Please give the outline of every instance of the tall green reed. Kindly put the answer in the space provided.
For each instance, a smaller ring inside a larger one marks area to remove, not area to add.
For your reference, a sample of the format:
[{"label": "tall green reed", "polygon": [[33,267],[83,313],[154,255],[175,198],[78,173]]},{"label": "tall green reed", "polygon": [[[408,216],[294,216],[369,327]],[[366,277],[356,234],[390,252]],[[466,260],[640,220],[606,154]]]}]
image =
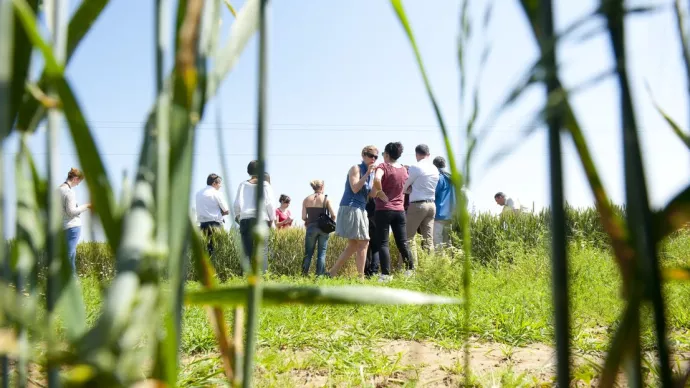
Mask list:
[{"label": "tall green reed", "polygon": [[[5,194],[4,160],[5,156],[2,141],[11,130],[12,121],[11,116],[11,97],[13,74],[12,56],[14,35],[14,14],[12,4],[8,2],[1,2],[0,7],[0,59],[0,94],[0,219],[5,220]],[[9,270],[9,262],[6,247],[4,225],[4,220],[0,225],[0,236],[4,236],[0,242],[0,279],[6,283]],[[2,380],[2,388],[9,387],[9,359],[4,353],[0,358],[0,373]],[[6,319],[3,312],[0,312],[0,329],[6,329]]]},{"label": "tall green reed", "polygon": [[[557,352],[557,381],[559,385],[564,387],[570,385],[570,315],[568,283],[567,245],[565,227],[566,222],[565,215],[564,201],[563,167],[561,149],[561,138],[562,112],[556,111],[547,120],[548,128],[552,218],[551,219],[551,243],[553,287],[553,300],[555,320],[555,332]],[[547,44],[555,38],[552,0],[544,0],[541,5],[541,25],[543,32],[543,38],[540,42],[543,64],[547,71],[545,84],[547,98],[552,93],[560,88],[560,84],[555,75],[557,70],[556,51],[554,45]]]}]

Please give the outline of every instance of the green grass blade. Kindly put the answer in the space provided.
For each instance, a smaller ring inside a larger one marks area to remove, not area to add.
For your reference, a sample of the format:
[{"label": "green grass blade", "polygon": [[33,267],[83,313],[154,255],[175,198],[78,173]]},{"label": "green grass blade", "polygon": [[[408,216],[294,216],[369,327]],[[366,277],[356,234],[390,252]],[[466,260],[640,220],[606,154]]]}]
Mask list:
[{"label": "green grass blade", "polygon": [[[14,99],[11,94],[11,85],[13,78],[13,64],[10,59],[15,57],[13,53],[14,25],[14,13],[12,5],[7,1],[0,3],[0,220],[4,220],[5,214],[5,204],[4,143],[5,136],[10,133],[12,126],[12,117],[10,105]],[[9,261],[5,239],[4,222],[0,222],[0,282],[5,282],[8,275]],[[7,355],[2,354],[0,358],[0,375],[2,388],[9,386],[9,361]],[[0,323],[4,329],[4,313],[0,312]]]},{"label": "green grass blade", "polygon": [[[552,113],[547,121],[548,126],[551,200],[551,231],[553,294],[556,351],[557,355],[557,381],[559,386],[568,387],[570,383],[570,312],[568,282],[567,244],[565,230],[565,221],[562,151],[560,135],[563,115],[563,111],[559,106],[556,111]],[[555,50],[542,49],[543,63],[549,75],[546,80],[547,97],[555,91],[561,89],[560,83],[556,76],[557,70]],[[544,33],[544,39],[539,43],[543,44],[554,37],[554,24],[552,6],[552,0],[545,0],[540,3],[540,26]]]},{"label": "green grass blade", "polygon": [[229,0],[223,0],[224,2],[224,3],[228,9],[235,18],[237,17],[237,13],[233,6],[232,5]]},{"label": "green grass blade", "polygon": [[265,208],[264,187],[265,183],[266,163],[265,144],[266,140],[267,100],[267,55],[268,29],[267,12],[268,0],[260,0],[258,24],[259,31],[257,100],[257,155],[258,165],[257,171],[258,177],[255,198],[256,220],[253,230],[253,252],[246,252],[252,259],[252,270],[248,277],[247,314],[245,353],[242,377],[242,387],[247,388],[251,387],[253,376],[256,349],[257,333],[259,325],[259,314],[263,292],[262,276],[263,265],[268,259],[264,244],[269,232],[261,214]]},{"label": "green grass blade", "polygon": [[645,86],[655,108],[658,112],[664,119],[669,125],[673,131],[690,150],[690,134],[687,134],[663,109],[658,103],[652,94],[651,89],[648,83],[646,83]]},{"label": "green grass blade", "polygon": [[[31,250],[34,262],[41,255],[46,243],[46,236],[42,226],[43,221],[41,214],[45,209],[44,199],[47,194],[47,182],[41,179],[27,144],[26,137],[22,135],[20,149],[17,157],[15,174],[17,191],[17,234],[28,243]],[[71,340],[79,338],[86,330],[86,314],[83,297],[76,279],[73,275],[64,244],[58,244],[62,249],[58,250],[59,264],[55,267],[58,272],[58,281],[54,288],[57,305],[56,312],[64,320],[66,337]],[[35,269],[31,266],[22,269],[26,276]],[[64,234],[60,232],[57,236],[60,240],[64,240]],[[31,178],[27,177],[27,171]]]},{"label": "green grass blade", "polygon": [[[214,97],[220,85],[220,83],[236,64],[239,57],[247,43],[258,27],[258,0],[248,0],[238,14],[236,20],[231,27],[230,32],[230,36],[226,45],[218,59],[218,63],[214,67],[214,71],[208,78],[208,83],[205,94],[205,102]],[[153,137],[155,127],[156,107],[154,104],[148,115],[145,130],[144,141],[138,164],[138,174],[144,174],[152,183],[156,164],[155,157],[156,144]],[[173,75],[169,75],[170,82],[174,82]]]},{"label": "green grass blade", "polygon": [[46,62],[46,72],[49,82],[55,89],[60,98],[62,108],[65,114],[79,159],[85,173],[87,186],[94,201],[94,208],[102,223],[108,240],[114,247],[119,245],[121,234],[121,220],[106,171],[105,167],[99,155],[97,147],[85,118],[71,88],[64,77],[64,69],[57,61],[52,49],[45,42],[38,31],[35,16],[31,13],[25,0],[13,0],[16,9],[20,15],[20,19],[33,44],[40,49]]},{"label": "green grass blade", "polygon": [[[4,50],[9,50],[2,53],[2,57],[8,60],[12,59],[11,63],[13,76],[8,84],[10,91],[7,96],[10,102],[1,102],[9,105],[8,115],[2,117],[2,130],[0,130],[0,141],[3,141],[10,133],[19,109],[22,105],[22,98],[24,94],[24,86],[28,76],[31,62],[31,55],[33,47],[29,41],[26,33],[19,22],[10,5],[5,5],[9,9],[9,13],[3,21],[3,29],[2,36],[6,37],[6,41]],[[39,0],[30,0],[28,4],[33,13],[37,12]]]},{"label": "green grass blade", "polygon": [[248,0],[236,15],[236,19],[230,27],[230,36],[226,44],[217,57],[213,72],[209,78],[208,97],[214,96],[221,82],[234,67],[237,63],[241,54],[249,40],[257,30],[259,25],[259,10],[260,0]]},{"label": "green grass blade", "polygon": [[175,338],[176,347],[179,348],[182,322],[182,311],[186,262],[185,248],[189,238],[189,207],[195,133],[194,128],[202,116],[205,103],[206,69],[206,58],[201,54],[199,44],[204,0],[189,0],[178,2],[178,18],[183,14],[183,20],[178,19],[177,48],[175,55],[174,86],[172,98],[172,110],[170,134],[170,158],[169,162],[170,184],[170,193],[175,193],[170,202],[169,247],[169,271],[172,291],[170,301],[171,310],[175,319],[175,332],[167,334]]},{"label": "green grass blade", "polygon": [[690,221],[690,185],[677,195],[659,212],[655,214],[656,235],[658,241],[668,236],[678,230],[687,226]]},{"label": "green grass blade", "polygon": [[608,354],[604,363],[604,367],[599,382],[601,388],[611,388],[615,383],[619,368],[624,358],[632,352],[632,343],[636,341],[635,334],[635,325],[639,324],[639,299],[632,299],[626,306],[622,319],[611,341]]},{"label": "green grass blade", "polygon": [[[665,387],[672,386],[672,374],[667,336],[667,326],[665,312],[665,306],[662,290],[660,270],[656,247],[655,233],[653,229],[653,219],[649,204],[642,158],[638,135],[631,90],[628,78],[625,45],[625,28],[623,6],[623,0],[614,1],[602,0],[601,7],[608,6],[607,25],[617,67],[621,99],[621,108],[625,172],[627,216],[629,226],[636,250],[638,273],[645,274],[635,280],[643,282],[647,292],[646,296],[652,303],[654,315],[661,384]],[[633,372],[636,377],[641,373],[640,365],[633,365]],[[640,347],[639,338],[636,338],[636,347]],[[639,382],[635,379],[630,382],[634,386]],[[634,356],[639,358],[637,351]]]},{"label": "green grass blade", "polygon": [[[464,184],[464,178],[457,166],[449,135],[441,112],[430,83],[415,39],[409,22],[401,0],[391,0],[391,4],[405,32],[412,49],[430,101],[432,105],[442,134],[451,172],[451,179],[456,193],[462,193],[462,188]],[[463,277],[462,285],[465,298],[464,301],[464,317],[465,331],[464,329],[466,383],[468,383],[470,378],[469,357],[469,343],[467,339],[470,313],[470,291],[471,275],[470,270],[471,242],[469,238],[470,232],[469,214],[467,210],[465,195],[459,195],[459,199],[458,204],[460,211],[456,213],[463,232],[463,246],[464,254]]]},{"label": "green grass blade", "polygon": [[679,267],[677,268],[667,268],[663,269],[663,280],[668,281],[674,280],[677,281],[690,281],[690,267]]},{"label": "green grass blade", "polygon": [[[444,304],[462,304],[462,300],[456,298],[427,294],[409,290],[370,286],[340,286],[336,287],[320,286],[297,286],[281,284],[266,284],[263,288],[262,304],[266,306],[292,304],[317,305],[351,305],[355,304],[378,305],[421,305]],[[186,294],[186,304],[193,305],[235,306],[245,303],[249,290],[249,286],[220,287],[212,290],[194,291]]]},{"label": "green grass blade", "polygon": [[[600,214],[600,218],[605,230],[610,237],[617,262],[623,276],[623,287],[628,288],[632,275],[631,259],[634,253],[628,244],[628,231],[622,219],[615,212],[597,169],[578,120],[565,94],[561,100],[565,114],[563,126],[570,134],[594,198],[596,207]],[[537,10],[535,2],[521,1],[522,8],[529,20],[535,20]],[[537,25],[531,24],[534,38],[538,40],[541,36]],[[533,67],[524,83],[525,87],[531,83],[529,78],[534,77],[536,67]],[[512,94],[516,95],[521,93],[525,90],[518,87],[513,90]],[[504,103],[510,104],[514,99],[508,98]],[[599,10],[590,16],[598,14]]]},{"label": "green grass blade", "polygon": [[[74,53],[80,44],[109,2],[109,0],[83,0],[79,7],[73,15],[68,27],[67,34],[67,43],[65,63],[69,63]],[[24,131],[33,132],[45,115],[46,109],[30,94],[24,94],[24,100],[19,111],[17,113],[17,128]],[[38,84],[40,89],[45,89],[48,81],[45,69],[40,77]],[[38,2],[37,0],[31,0],[30,3],[35,11]],[[21,89],[24,89],[22,80]],[[26,68],[28,71],[28,62]]]},{"label": "green grass blade", "polygon": [[[229,382],[235,381],[235,374],[233,368],[235,364],[235,344],[229,339],[222,308],[216,307],[211,307],[208,313],[216,338],[223,363],[225,374]],[[192,232],[192,242],[193,260],[196,270],[200,277],[202,283],[206,289],[212,289],[217,285],[217,280],[214,269],[204,245],[202,237],[193,225],[189,225]]]},{"label": "green grass blade", "polygon": [[[690,78],[690,45],[688,42],[688,36],[686,30],[687,27],[685,19],[684,14],[681,8],[681,4],[680,0],[674,0],[674,13],[676,24],[677,32],[681,46],[681,51],[683,55],[683,60],[685,71],[686,79],[686,83]],[[687,86],[688,90],[688,94],[690,97],[690,82]]]},{"label": "green grass blade", "polygon": [[[61,263],[60,257],[64,246],[64,239],[61,239],[60,202],[56,192],[47,189],[45,201],[46,205],[47,220],[45,224],[47,237],[46,251],[48,272],[47,279],[46,302],[48,313],[47,319],[51,328],[55,324],[57,306],[59,298]],[[66,24],[64,23],[67,13],[67,2],[59,0],[45,0],[44,4],[48,28],[52,36],[52,48],[46,44],[43,45],[57,58],[56,62],[64,59]],[[48,110],[47,135],[47,182],[53,182],[59,180],[57,168],[59,159],[58,150],[59,129],[62,116],[56,106]],[[48,387],[54,387],[59,385],[59,366],[51,361],[48,366]],[[24,22],[27,14],[32,20],[34,28],[36,27],[34,15],[30,12],[19,16],[34,46],[39,46],[33,38],[38,35],[29,30]],[[48,352],[57,349],[56,337],[51,335],[48,341],[47,348]],[[54,85],[49,85],[47,96],[57,98]],[[26,5],[26,1],[21,4]]]}]

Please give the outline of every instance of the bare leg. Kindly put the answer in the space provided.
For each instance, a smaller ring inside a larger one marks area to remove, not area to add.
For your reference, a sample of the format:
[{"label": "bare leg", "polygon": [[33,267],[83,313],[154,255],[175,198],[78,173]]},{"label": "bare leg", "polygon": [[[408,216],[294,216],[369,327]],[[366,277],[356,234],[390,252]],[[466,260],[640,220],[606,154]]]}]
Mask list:
[{"label": "bare leg", "polygon": [[[335,276],[344,264],[357,250],[357,240],[349,240],[345,249],[341,254],[329,272],[331,276]],[[366,255],[366,249],[365,252]]]},{"label": "bare leg", "polygon": [[366,255],[369,242],[368,240],[361,240],[356,242],[356,256],[355,260],[357,269],[360,276],[362,279],[364,276],[364,270],[366,262]]}]

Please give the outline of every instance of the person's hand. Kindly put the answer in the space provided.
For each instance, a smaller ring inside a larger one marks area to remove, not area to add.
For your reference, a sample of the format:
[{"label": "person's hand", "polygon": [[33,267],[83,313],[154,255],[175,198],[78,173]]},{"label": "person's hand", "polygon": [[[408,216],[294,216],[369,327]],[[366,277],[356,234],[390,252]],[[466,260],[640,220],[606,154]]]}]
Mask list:
[{"label": "person's hand", "polygon": [[377,167],[373,164],[370,164],[368,167],[367,171],[365,175],[366,176],[368,176],[372,174],[376,168]]},{"label": "person's hand", "polygon": [[382,190],[378,192],[376,196],[378,198],[385,203],[388,203],[389,201],[389,200],[386,194]]},{"label": "person's hand", "polygon": [[93,204],[89,203],[87,204],[86,205],[88,209],[93,209]]}]

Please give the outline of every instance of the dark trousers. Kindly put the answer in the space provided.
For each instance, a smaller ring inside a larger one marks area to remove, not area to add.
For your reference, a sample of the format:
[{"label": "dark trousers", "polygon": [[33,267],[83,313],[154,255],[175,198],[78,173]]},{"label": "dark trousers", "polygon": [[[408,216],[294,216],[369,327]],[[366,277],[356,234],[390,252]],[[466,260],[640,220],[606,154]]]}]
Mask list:
[{"label": "dark trousers", "polygon": [[415,265],[411,259],[406,232],[406,216],[404,211],[377,210],[375,213],[376,229],[376,242],[379,247],[379,256],[381,267],[381,273],[384,275],[390,275],[391,268],[391,264],[389,248],[389,232],[392,230],[397,247],[401,255],[402,260],[405,265],[406,269],[413,270]]},{"label": "dark trousers", "polygon": [[214,248],[212,239],[212,235],[217,229],[222,228],[221,222],[203,222],[199,225],[202,232],[208,239],[207,249],[209,256],[212,256],[214,252]]},{"label": "dark trousers", "polygon": [[369,230],[370,242],[368,246],[367,252],[364,272],[365,276],[369,277],[374,275],[378,273],[380,265],[379,252],[379,246],[377,237],[376,233],[376,225],[374,217],[370,217],[369,220]]},{"label": "dark trousers", "polygon": [[[253,237],[252,232],[256,223],[256,218],[249,218],[240,220],[240,230],[241,240],[246,259],[245,258],[245,263],[253,263],[252,259],[253,247]],[[264,255],[263,272],[266,273],[268,265],[267,263],[268,259],[267,250],[267,240],[264,243]]]}]

